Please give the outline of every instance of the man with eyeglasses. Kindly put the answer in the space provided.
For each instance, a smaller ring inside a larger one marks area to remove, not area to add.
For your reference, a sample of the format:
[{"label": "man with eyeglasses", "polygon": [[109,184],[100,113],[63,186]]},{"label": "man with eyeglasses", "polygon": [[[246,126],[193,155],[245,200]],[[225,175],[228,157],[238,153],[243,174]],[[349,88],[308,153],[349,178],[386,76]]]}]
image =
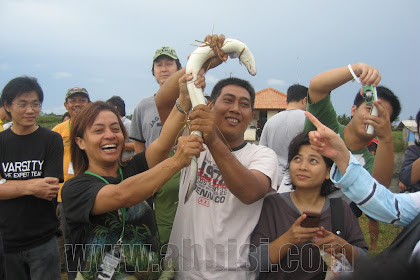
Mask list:
[{"label": "man with eyeglasses", "polygon": [[[74,87],[67,90],[65,97],[64,105],[66,109],[70,116],[70,119],[55,126],[52,130],[58,133],[62,136],[64,148],[63,161],[63,166],[64,182],[60,184],[60,189],[58,193],[57,199],[59,206],[59,217],[61,224],[61,228],[68,228],[62,226],[65,221],[60,217],[64,217],[63,213],[61,194],[61,189],[65,181],[66,181],[74,177],[74,173],[71,161],[70,140],[69,142],[70,136],[71,122],[81,110],[89,104],[90,100],[88,92],[85,88],[78,87]],[[61,265],[61,270],[64,271],[66,267],[64,253],[64,239],[61,235],[58,240],[59,242]],[[66,234],[64,231],[64,235]]]},{"label": "man with eyeglasses", "polygon": [[6,279],[60,279],[60,261],[56,235],[59,223],[56,217],[54,201],[59,189],[58,183],[63,181],[63,143],[60,135],[36,124],[41,109],[43,98],[43,91],[35,78],[23,76],[13,79],[4,87],[1,97],[6,111],[13,121],[12,127],[0,133],[0,228],[3,238],[5,257]]}]

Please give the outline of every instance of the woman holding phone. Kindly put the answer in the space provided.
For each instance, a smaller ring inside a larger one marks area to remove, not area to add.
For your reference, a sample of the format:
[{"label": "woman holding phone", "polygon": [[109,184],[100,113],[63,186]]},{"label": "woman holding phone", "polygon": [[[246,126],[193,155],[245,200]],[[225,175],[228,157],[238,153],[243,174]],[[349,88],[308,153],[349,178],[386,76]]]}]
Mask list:
[{"label": "woman holding phone", "polygon": [[359,255],[367,255],[368,247],[364,239],[362,231],[357,220],[352,211],[344,201],[338,202],[342,210],[340,219],[344,220],[343,232],[332,233],[332,221],[331,200],[326,196],[335,190],[333,183],[329,180],[330,170],[333,162],[316,151],[311,149],[309,139],[308,132],[304,132],[295,137],[290,144],[288,158],[290,176],[293,192],[278,194],[271,194],[265,198],[260,218],[251,238],[250,260],[251,266],[259,275],[259,279],[316,279],[324,279],[327,268],[320,255],[320,248],[327,253],[343,254],[352,265]]}]

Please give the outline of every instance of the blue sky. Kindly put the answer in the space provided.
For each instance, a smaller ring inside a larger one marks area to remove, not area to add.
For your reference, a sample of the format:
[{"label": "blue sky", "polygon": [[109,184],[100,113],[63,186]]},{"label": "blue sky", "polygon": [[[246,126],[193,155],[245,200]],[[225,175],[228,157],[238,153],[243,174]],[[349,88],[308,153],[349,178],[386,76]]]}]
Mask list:
[{"label": "blue sky", "polygon": [[[159,87],[151,74],[152,58],[156,48],[167,45],[176,49],[184,67],[188,54],[194,51],[195,40],[202,40],[206,34],[223,33],[228,37],[239,39],[247,44],[256,60],[258,74],[252,78],[236,58],[207,73],[207,93],[219,79],[232,76],[248,79],[257,91],[269,87],[285,92],[289,86],[297,82],[307,86],[312,77],[326,70],[359,62],[365,62],[379,69],[383,78],[381,84],[388,87],[398,95],[402,104],[401,120],[415,115],[420,107],[417,89],[420,76],[420,20],[418,16],[420,1],[413,0],[391,1],[387,0],[358,1],[323,0],[231,1],[153,1],[131,0],[127,1],[89,0],[58,1],[50,0],[31,1],[21,0],[12,1],[0,0],[0,89],[14,77],[25,75],[37,77],[44,91],[45,97],[43,112],[64,113],[64,96],[68,88],[76,86],[84,87],[89,91],[92,100],[105,100],[114,95],[120,95],[126,102],[127,114],[131,114],[139,100],[155,93]],[[338,114],[349,113],[354,96],[359,87],[356,83],[348,83],[333,92],[333,101]]]}]

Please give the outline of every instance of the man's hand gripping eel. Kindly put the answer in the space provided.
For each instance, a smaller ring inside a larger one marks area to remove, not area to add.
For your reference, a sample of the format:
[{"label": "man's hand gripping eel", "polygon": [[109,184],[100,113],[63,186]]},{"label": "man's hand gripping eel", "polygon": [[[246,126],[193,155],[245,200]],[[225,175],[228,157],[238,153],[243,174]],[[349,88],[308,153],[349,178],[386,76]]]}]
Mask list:
[{"label": "man's hand gripping eel", "polygon": [[[186,74],[193,74],[193,79],[186,84],[192,105],[194,107],[200,104],[206,104],[202,89],[195,87],[194,82],[198,79],[198,74],[205,62],[209,59],[216,56],[215,53],[209,44],[204,44],[198,47],[191,55],[186,66]],[[233,58],[239,57],[241,63],[244,64],[248,71],[252,76],[256,75],[256,70],[254,57],[248,47],[241,41],[234,39],[225,39],[223,46],[220,49],[230,57]],[[185,198],[184,203],[186,203],[196,187],[198,167],[197,159],[194,156],[191,163],[191,179]],[[202,137],[202,133],[199,131],[194,131],[190,134],[195,134]]]}]

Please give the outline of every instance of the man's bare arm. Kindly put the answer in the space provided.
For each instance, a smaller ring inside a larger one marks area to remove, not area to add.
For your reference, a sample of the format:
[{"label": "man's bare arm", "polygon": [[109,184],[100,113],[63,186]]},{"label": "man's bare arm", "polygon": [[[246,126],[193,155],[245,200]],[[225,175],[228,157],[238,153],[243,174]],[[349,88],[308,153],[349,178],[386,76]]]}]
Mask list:
[{"label": "man's bare arm", "polygon": [[[325,98],[331,91],[352,80],[353,76],[349,70],[348,66],[332,69],[325,72],[319,74],[312,79],[311,79],[308,92],[309,98],[309,103],[315,103]],[[363,63],[356,63],[351,66],[355,74],[359,77],[362,84],[373,84],[375,87],[381,79],[381,77],[377,69],[373,67]]]},{"label": "man's bare arm", "polygon": [[16,198],[27,195],[32,195],[42,199],[51,200],[58,194],[59,186],[58,184],[59,180],[58,178],[50,177],[35,179],[25,180],[6,180],[8,181],[0,186],[0,200],[6,200]]}]

